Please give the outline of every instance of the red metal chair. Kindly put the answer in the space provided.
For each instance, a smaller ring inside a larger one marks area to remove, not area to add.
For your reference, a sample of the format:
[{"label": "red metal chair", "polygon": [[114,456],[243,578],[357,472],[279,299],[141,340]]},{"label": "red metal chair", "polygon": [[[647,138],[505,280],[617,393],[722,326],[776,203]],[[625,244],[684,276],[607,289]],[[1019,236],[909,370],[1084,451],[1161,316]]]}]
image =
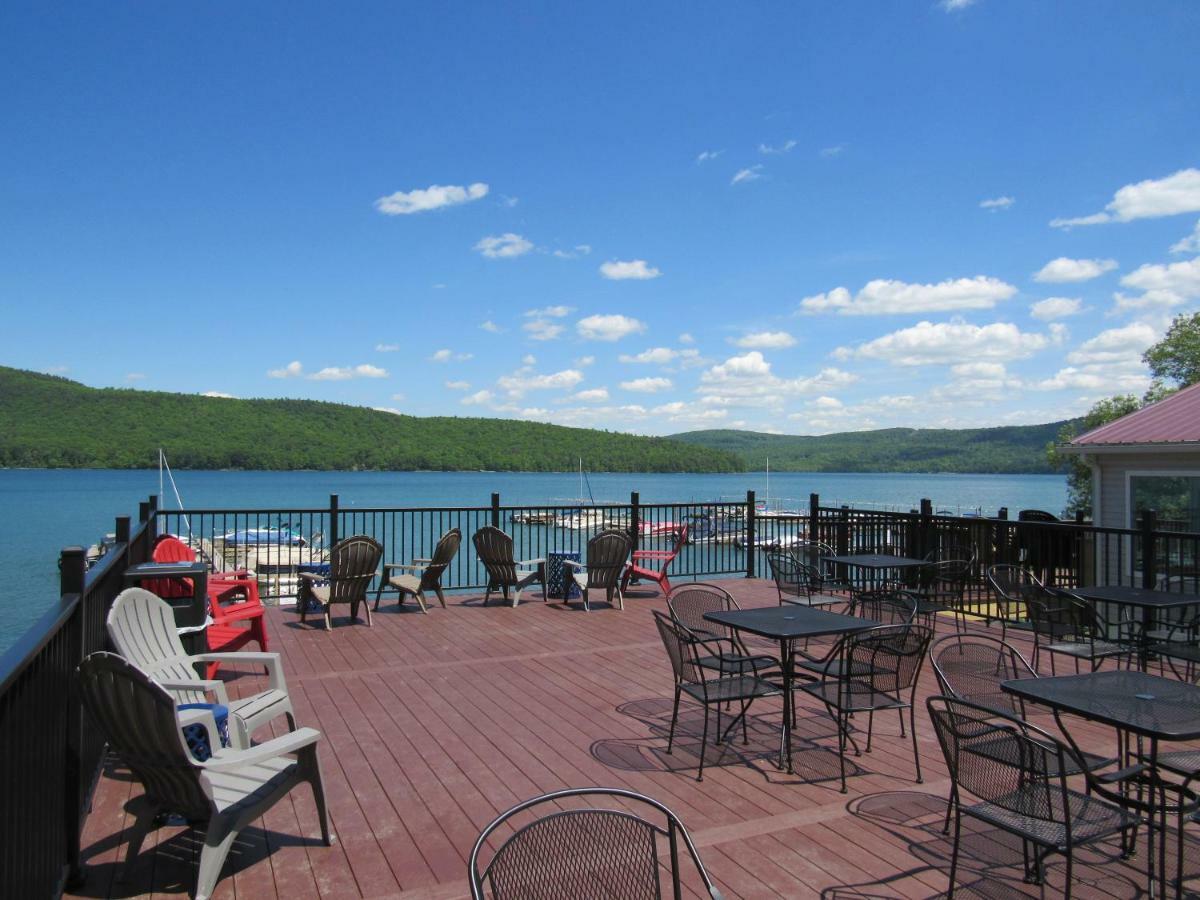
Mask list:
[{"label": "red metal chair", "polygon": [[689,525],[679,525],[675,531],[675,542],[670,550],[634,550],[622,576],[621,593],[624,594],[631,578],[645,579],[657,583],[664,596],[670,593],[671,588],[668,573],[671,564],[686,543],[689,531]]},{"label": "red metal chair", "polygon": [[[210,573],[207,584],[208,611],[213,621],[206,631],[209,650],[215,652],[232,652],[254,641],[264,653],[269,651],[264,614],[256,579],[247,569]],[[157,540],[153,552],[154,562],[193,562],[196,558],[195,551],[173,535],[163,535]],[[191,595],[193,587],[189,579],[155,579],[144,582],[142,586],[159,596],[165,598]],[[208,663],[206,677],[213,680],[219,668],[219,663]]]}]

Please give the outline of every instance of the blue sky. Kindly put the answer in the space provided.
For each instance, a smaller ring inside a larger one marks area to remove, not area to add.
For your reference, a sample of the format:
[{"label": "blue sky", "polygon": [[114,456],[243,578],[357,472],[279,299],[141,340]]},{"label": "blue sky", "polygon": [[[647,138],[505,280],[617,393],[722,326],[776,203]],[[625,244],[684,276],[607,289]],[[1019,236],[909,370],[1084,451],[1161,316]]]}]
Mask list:
[{"label": "blue sky", "polygon": [[1096,398],[1146,387],[1140,355],[1176,314],[1200,307],[1200,4],[927,0],[923,2],[817,4],[352,4],[5,4],[0,10],[0,301],[5,312],[1,364],[64,374],[87,384],[251,397],[306,397],[427,415],[497,415],[650,434],[728,426],[800,434],[894,426],[966,426],[1050,421],[1084,411]]}]

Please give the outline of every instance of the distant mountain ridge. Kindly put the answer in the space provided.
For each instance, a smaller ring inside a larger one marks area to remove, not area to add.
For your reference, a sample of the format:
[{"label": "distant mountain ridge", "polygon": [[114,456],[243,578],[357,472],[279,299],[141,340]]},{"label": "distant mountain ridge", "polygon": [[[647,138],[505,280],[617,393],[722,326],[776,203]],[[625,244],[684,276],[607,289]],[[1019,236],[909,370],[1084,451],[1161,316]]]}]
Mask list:
[{"label": "distant mountain ridge", "polygon": [[1039,425],[968,429],[918,429],[896,428],[815,436],[794,436],[732,430],[704,430],[671,435],[674,440],[736,453],[751,470],[762,470],[768,457],[772,471],[1037,474],[1053,472],[1045,453],[1047,445],[1055,440],[1063,421]]},{"label": "distant mountain ridge", "polygon": [[0,366],[0,467],[147,468],[156,465],[158,447],[163,447],[173,467],[184,469],[241,469],[566,471],[574,469],[579,459],[592,472],[730,472],[743,470],[742,460],[730,452],[659,438],[500,419],[408,416],[353,406],[308,400],[211,398],[200,395],[91,387],[60,377]]}]

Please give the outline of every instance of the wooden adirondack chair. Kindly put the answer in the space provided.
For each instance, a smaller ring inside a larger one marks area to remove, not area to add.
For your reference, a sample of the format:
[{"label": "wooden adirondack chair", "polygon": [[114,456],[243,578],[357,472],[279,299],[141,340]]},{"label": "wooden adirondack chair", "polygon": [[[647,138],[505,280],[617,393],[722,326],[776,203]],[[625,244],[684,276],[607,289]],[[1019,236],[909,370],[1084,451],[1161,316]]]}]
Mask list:
[{"label": "wooden adirondack chair", "polygon": [[676,528],[674,545],[668,550],[635,550],[623,573],[621,581],[621,592],[624,593],[630,580],[635,577],[657,583],[664,596],[670,593],[671,587],[668,575],[668,571],[672,562],[686,544],[690,526],[685,524]]},{"label": "wooden adirondack chair", "polygon": [[195,891],[196,900],[209,900],[230,849],[239,832],[259,818],[300,783],[308,783],[312,789],[324,845],[332,845],[317,747],[321,733],[306,727],[247,749],[221,749],[204,762],[193,759],[181,730],[184,725],[198,724],[207,729],[210,746],[219,747],[216,724],[210,710],[177,713],[175,699],[137,667],[112,653],[92,653],[78,668],[77,677],[82,703],[114,751],[145,789],[127,808],[134,817],[121,879],[131,874],[144,839],[162,812],[181,814],[191,823],[205,826],[204,844],[200,855]]},{"label": "wooden adirondack chair", "polygon": [[543,601],[547,601],[546,586],[546,559],[542,558],[518,561],[514,560],[514,543],[512,537],[500,529],[493,526],[481,527],[474,535],[472,539],[478,559],[484,566],[488,576],[488,584],[484,599],[485,606],[494,590],[502,590],[505,601],[509,599],[509,590],[513,589],[512,606],[516,607],[519,603],[521,591],[531,584],[540,583],[542,587]]},{"label": "wooden adirondack chair", "polygon": [[332,631],[331,608],[334,603],[349,603],[351,619],[357,618],[358,605],[362,604],[366,612],[367,624],[371,626],[371,612],[367,596],[367,592],[383,554],[383,546],[369,536],[359,535],[341,540],[330,552],[330,571],[328,576],[312,573],[300,573],[300,587],[297,598],[302,624],[307,620],[309,601],[315,601],[321,606],[327,631]]},{"label": "wooden adirondack chair", "polygon": [[[261,602],[256,578],[246,569],[210,573],[207,586],[208,611],[213,621],[205,633],[210,651],[234,651],[254,642],[264,652],[269,650],[264,607]],[[155,544],[152,557],[155,562],[193,562],[196,558],[195,551],[176,537],[164,534]],[[161,597],[190,596],[192,588],[188,579],[154,579],[143,582],[142,587]],[[215,679],[220,663],[210,663],[206,675]]]},{"label": "wooden adirondack chair", "polygon": [[596,535],[588,541],[586,564],[564,559],[563,566],[571,570],[571,578],[581,590],[584,609],[590,611],[589,590],[603,590],[607,601],[611,604],[615,593],[618,607],[623,610],[623,597],[620,584],[622,571],[629,554],[632,541],[624,530],[605,530]]},{"label": "wooden adirondack chair", "polygon": [[[107,633],[118,653],[171,693],[179,703],[204,703],[210,701],[209,694],[215,695],[216,702],[227,706],[237,727],[230,730],[235,746],[249,746],[249,737],[259,727],[282,715],[286,716],[290,728],[294,730],[296,725],[279,654],[248,651],[187,655],[177,633],[172,609],[165,601],[142,588],[128,588],[117,596],[107,618]],[[214,662],[249,663],[266,666],[270,687],[260,693],[230,701],[223,681],[200,678],[195,665]]]},{"label": "wooden adirondack chair", "polygon": [[[405,597],[410,596],[416,599],[423,614],[428,612],[425,596],[430,590],[436,594],[442,607],[447,607],[440,581],[444,571],[457,553],[461,542],[461,531],[454,527],[443,535],[436,546],[432,557],[414,559],[411,564],[385,563],[380,585],[377,589],[374,609],[378,609],[381,593],[385,585],[397,589],[399,593],[399,603],[403,604]],[[393,570],[409,570],[409,574],[391,576]]]}]

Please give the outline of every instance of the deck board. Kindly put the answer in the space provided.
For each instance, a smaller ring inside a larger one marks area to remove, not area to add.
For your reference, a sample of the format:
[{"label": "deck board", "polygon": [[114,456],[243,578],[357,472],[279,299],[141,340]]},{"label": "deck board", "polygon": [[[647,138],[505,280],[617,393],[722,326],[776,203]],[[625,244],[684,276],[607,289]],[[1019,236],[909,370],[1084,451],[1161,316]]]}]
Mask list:
[{"label": "deck board", "polygon": [[[483,602],[478,594],[451,595],[447,610],[434,605],[427,614],[385,596],[371,628],[350,622],[343,606],[329,634],[318,617],[301,626],[295,610],[272,608],[268,614],[272,648],[281,652],[297,718],[322,731],[321,757],[336,845],[321,846],[312,795],[300,787],[245,833],[229,860],[215,896],[225,898],[391,898],[445,900],[467,896],[466,861],[479,830],[507,807],[539,793],[572,786],[605,785],[647,793],[674,809],[690,830],[709,871],[729,897],[923,898],[946,892],[951,842],[940,830],[950,781],[923,708],[916,717],[924,783],[915,784],[911,741],[901,737],[895,714],[879,716],[871,753],[849,758],[849,793],[839,793],[834,725],[822,709],[799,694],[795,776],[777,771],[779,700],[759,701],[748,718],[748,742],[708,748],[704,782],[694,780],[702,718],[699,708],[683,702],[672,755],[666,753],[672,694],[670,670],[650,612],[666,608],[656,590],[633,591],[623,613],[599,604],[589,613],[527,592],[519,607]],[[126,804],[141,790],[115,759],[102,778],[83,837],[87,882],[68,897],[181,897],[194,885],[199,843],[195,829],[162,827],[148,838],[130,882],[115,877],[129,826]],[[968,823],[958,884],[962,896],[1037,896],[1037,887],[1022,883],[1019,841]],[[1144,884],[1141,859],[1121,860],[1115,841],[1077,853],[1075,894],[1082,897],[1135,898]],[[746,606],[774,604],[774,587],[765,581],[733,579],[721,582]],[[1112,751],[1112,734],[1082,722],[1077,729],[1089,749]],[[235,697],[262,683],[256,672],[223,672]],[[1189,835],[1185,869],[1200,876],[1200,845]],[[929,666],[923,670],[918,702],[937,689]],[[1062,862],[1049,866],[1050,891],[1062,890]]]}]

